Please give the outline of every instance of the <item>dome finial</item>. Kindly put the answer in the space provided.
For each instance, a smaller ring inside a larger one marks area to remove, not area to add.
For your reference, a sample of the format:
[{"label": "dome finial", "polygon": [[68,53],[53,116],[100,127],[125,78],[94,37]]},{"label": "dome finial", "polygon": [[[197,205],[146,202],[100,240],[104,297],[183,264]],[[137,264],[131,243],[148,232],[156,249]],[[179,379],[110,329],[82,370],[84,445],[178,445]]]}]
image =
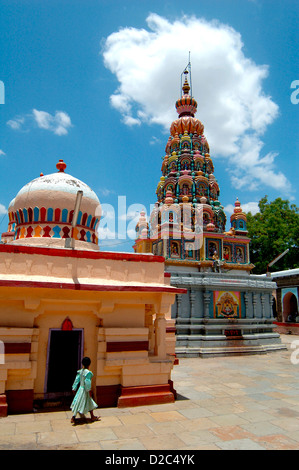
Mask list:
[{"label": "dome finial", "polygon": [[[192,95],[192,82],[191,73],[191,69],[190,50],[189,52],[189,61],[187,65],[181,75],[181,88],[183,92],[183,95],[189,95],[190,89],[191,91],[191,97]],[[182,77],[184,73],[185,77],[185,78],[183,86],[182,85]],[[189,81],[188,78],[188,74],[189,76]],[[190,81],[190,85],[189,83]]]},{"label": "dome finial", "polygon": [[190,87],[187,76],[188,76],[189,71],[185,69],[185,71],[183,72],[185,75],[185,80],[182,88],[184,95],[189,95]]},{"label": "dome finial", "polygon": [[57,162],[56,167],[59,171],[60,172],[64,172],[65,169],[67,165],[66,164],[63,160],[64,159],[60,159],[58,163]]},{"label": "dome finial", "polygon": [[[180,117],[186,116],[190,116],[194,117],[194,116],[197,111],[197,104],[196,100],[192,96],[192,85],[191,72],[190,51],[189,53],[189,63],[181,74],[181,98],[178,99],[175,106]],[[183,75],[185,75],[184,83],[182,84]]]}]

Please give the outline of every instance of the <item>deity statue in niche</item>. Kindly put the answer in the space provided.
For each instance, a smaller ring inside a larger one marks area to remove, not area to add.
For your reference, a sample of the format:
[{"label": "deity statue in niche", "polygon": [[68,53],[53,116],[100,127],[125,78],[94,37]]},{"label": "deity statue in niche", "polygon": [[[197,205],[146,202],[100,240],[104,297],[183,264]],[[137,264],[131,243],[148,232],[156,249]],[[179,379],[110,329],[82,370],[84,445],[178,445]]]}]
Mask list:
[{"label": "deity statue in niche", "polygon": [[173,242],[171,242],[170,251],[171,257],[176,257],[177,259],[180,255],[180,252],[178,242],[171,241]]},{"label": "deity statue in niche", "polygon": [[195,166],[196,171],[201,171],[202,167],[202,163],[199,161],[196,162],[196,168]]},{"label": "deity statue in niche", "polygon": [[225,261],[231,261],[231,248],[228,246],[224,245],[223,250],[223,257]]},{"label": "deity statue in niche", "polygon": [[182,191],[182,192],[184,195],[188,195],[189,193],[189,188],[187,184],[183,184]]},{"label": "deity statue in niche", "polygon": [[176,172],[176,163],[173,161],[170,166],[170,172]]},{"label": "deity statue in niche", "polygon": [[189,258],[193,258],[194,248],[194,247],[193,243],[188,243],[187,242],[185,251],[186,253],[186,257]]},{"label": "deity statue in niche", "polygon": [[215,253],[215,251],[217,255],[217,247],[215,242],[211,242],[211,240],[208,244],[208,254],[209,258],[213,259]]},{"label": "deity statue in niche", "polygon": [[198,187],[198,195],[201,196],[205,196],[206,190],[205,186],[202,184],[201,183]]},{"label": "deity statue in niche", "polygon": [[234,297],[240,294],[236,293],[233,296],[233,293],[227,292],[226,292],[214,293],[216,294],[218,298],[216,302],[215,301],[216,316],[219,317],[226,317],[226,318],[239,316],[239,302],[237,298]]},{"label": "deity statue in niche", "polygon": [[236,261],[239,263],[243,263],[244,261],[244,249],[239,247],[237,247],[236,252]]}]

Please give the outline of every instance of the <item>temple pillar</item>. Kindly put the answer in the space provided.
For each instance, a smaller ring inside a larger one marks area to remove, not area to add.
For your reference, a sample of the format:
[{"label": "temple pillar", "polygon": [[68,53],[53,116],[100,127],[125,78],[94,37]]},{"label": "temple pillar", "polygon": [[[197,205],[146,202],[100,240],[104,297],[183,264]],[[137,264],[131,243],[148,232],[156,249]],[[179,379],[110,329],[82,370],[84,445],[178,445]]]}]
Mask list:
[{"label": "temple pillar", "polygon": [[176,297],[177,304],[176,315],[176,319],[180,317],[181,310],[182,294],[177,294]]},{"label": "temple pillar", "polygon": [[257,318],[257,294],[255,293],[252,294],[253,311],[253,318]]},{"label": "temple pillar", "polygon": [[207,320],[209,319],[209,310],[210,304],[211,292],[207,291],[203,293],[204,299],[204,319]]},{"label": "temple pillar", "polygon": [[261,315],[263,319],[264,318],[266,317],[265,312],[265,294],[261,294],[261,301],[262,311]]},{"label": "temple pillar", "polygon": [[153,306],[149,305],[145,305],[145,327],[148,328],[148,337],[149,345],[148,352],[149,350],[149,355],[153,355],[154,354],[155,346],[155,331],[154,327],[153,318],[154,313]]},{"label": "temple pillar", "polygon": [[250,293],[246,292],[244,294],[245,311],[245,318],[249,318],[249,312],[248,308],[249,300],[249,294]]},{"label": "temple pillar", "polygon": [[155,356],[157,356],[157,358],[161,360],[166,359],[166,340],[165,342],[166,334],[166,320],[164,314],[159,313],[156,314],[155,325]]},{"label": "temple pillar", "polygon": [[190,317],[192,318],[196,316],[195,306],[196,294],[191,288],[190,295]]}]

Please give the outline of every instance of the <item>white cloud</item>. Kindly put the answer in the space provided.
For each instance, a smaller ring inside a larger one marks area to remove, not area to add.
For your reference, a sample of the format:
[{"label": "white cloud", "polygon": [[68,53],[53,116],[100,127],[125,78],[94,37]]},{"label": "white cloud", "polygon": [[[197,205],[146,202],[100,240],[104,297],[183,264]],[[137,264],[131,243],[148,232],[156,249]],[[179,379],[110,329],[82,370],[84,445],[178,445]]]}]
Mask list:
[{"label": "white cloud", "polygon": [[151,144],[149,145],[152,145],[161,144],[161,140],[154,136],[152,136],[152,137],[149,143]]},{"label": "white cloud", "polygon": [[51,131],[52,132],[57,135],[66,135],[69,129],[72,125],[71,120],[68,114],[62,111],[56,111],[55,115],[51,115],[51,114],[45,111],[40,111],[33,108],[32,113],[22,116],[18,116],[11,120],[7,121],[7,125],[14,130],[29,130],[34,122],[39,128]]},{"label": "white cloud", "polygon": [[141,121],[140,120],[128,115],[125,115],[123,119],[124,123],[129,126],[140,125],[141,123]]},{"label": "white cloud", "polygon": [[25,118],[23,117],[15,117],[14,119],[7,121],[7,125],[13,129],[14,130],[20,130],[23,124],[24,124]]},{"label": "white cloud", "polygon": [[246,188],[250,190],[255,190],[261,185],[269,186],[279,191],[287,192],[289,188],[289,184],[287,179],[281,171],[277,171],[275,165],[275,159],[279,154],[272,152],[267,153],[265,156],[261,156],[261,152],[263,145],[263,143],[257,135],[244,135],[240,144],[240,148],[238,153],[230,158],[231,167],[230,168],[231,179],[236,189]]},{"label": "white cloud", "polygon": [[115,190],[113,190],[106,188],[100,188],[99,191],[104,197],[111,196],[109,195],[115,194]]},{"label": "white cloud", "polygon": [[191,51],[192,73],[192,93],[198,102],[198,111],[197,116],[205,126],[205,134],[209,142],[212,158],[219,157],[227,159],[229,169],[233,168],[231,174],[232,182],[240,188],[246,185],[252,190],[264,185],[286,192],[290,185],[283,173],[275,171],[275,153],[262,154],[263,145],[262,136],[278,115],[278,107],[262,88],[263,81],[268,75],[269,71],[267,65],[257,65],[244,54],[241,35],[231,27],[218,22],[187,16],[172,22],[152,12],[146,19],[148,29],[140,29],[127,27],[111,34],[106,40],[102,51],[105,65],[117,77],[119,85],[110,99],[111,105],[120,112],[124,123],[130,126],[144,124],[160,124],[168,133],[171,122],[178,117],[173,104],[181,96],[180,83],[180,76],[188,61],[187,51]]},{"label": "white cloud", "polygon": [[4,151],[0,149],[0,157],[1,155],[5,156],[6,155]]},{"label": "white cloud", "polygon": [[[259,212],[259,209],[258,202],[249,202],[242,204],[241,202],[241,207],[243,211],[243,212],[248,213],[246,212],[251,212],[252,215],[254,215]],[[225,214],[226,213],[230,215],[234,212],[235,206],[232,204],[228,204],[228,205],[224,207]]]},{"label": "white cloud", "polygon": [[71,120],[67,113],[60,111],[56,111],[55,115],[51,115],[50,113],[43,111],[39,111],[33,108],[33,116],[35,121],[39,128],[40,128],[52,131],[55,135],[66,135],[70,126],[71,128]]},{"label": "white cloud", "polygon": [[0,203],[0,215],[2,215],[7,214],[7,210],[5,206],[4,205]]}]

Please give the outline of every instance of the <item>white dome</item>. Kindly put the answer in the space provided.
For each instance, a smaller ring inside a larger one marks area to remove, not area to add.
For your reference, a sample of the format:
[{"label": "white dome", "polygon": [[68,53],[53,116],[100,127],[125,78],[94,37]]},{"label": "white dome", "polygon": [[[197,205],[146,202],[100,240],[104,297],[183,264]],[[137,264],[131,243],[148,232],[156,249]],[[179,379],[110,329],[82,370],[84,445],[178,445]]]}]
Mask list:
[{"label": "white dome", "polygon": [[41,176],[35,179],[23,186],[16,196],[15,200],[22,194],[37,191],[59,191],[68,193],[73,194],[77,194],[78,190],[83,190],[83,197],[91,199],[99,203],[99,199],[95,193],[90,187],[80,180],[66,173],[62,172],[58,172],[47,175]]}]

